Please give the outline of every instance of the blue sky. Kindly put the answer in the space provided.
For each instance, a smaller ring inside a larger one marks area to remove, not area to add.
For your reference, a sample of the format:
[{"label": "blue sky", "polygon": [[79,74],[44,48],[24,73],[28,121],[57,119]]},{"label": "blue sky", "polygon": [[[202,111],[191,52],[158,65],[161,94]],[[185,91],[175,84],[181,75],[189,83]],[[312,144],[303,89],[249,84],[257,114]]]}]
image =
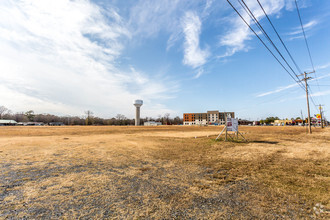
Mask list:
[{"label": "blue sky", "polygon": [[[111,1],[99,0],[56,0],[1,0],[0,8],[0,104],[16,112],[33,109],[36,113],[51,113],[61,115],[83,115],[85,110],[92,110],[97,117],[112,117],[119,113],[130,118],[134,117],[133,99],[144,99],[144,104],[141,110],[142,117],[149,116],[155,117],[168,113],[173,117],[186,112],[204,112],[208,110],[235,111],[238,118],[259,119],[269,116],[289,118],[307,114],[305,93],[276,61],[237,15],[225,0],[186,1],[182,0],[157,1],[151,0],[115,0]],[[330,2],[323,0],[297,0],[301,14],[316,71],[310,84],[315,104],[325,104],[325,115],[330,118],[330,72]],[[293,0],[259,0],[262,4],[302,71],[311,71],[312,67],[310,62]],[[290,63],[294,67],[255,0],[246,0],[248,5]],[[242,11],[237,2],[232,1],[251,25],[253,21]],[[311,112],[316,115],[317,108],[311,102]]]}]

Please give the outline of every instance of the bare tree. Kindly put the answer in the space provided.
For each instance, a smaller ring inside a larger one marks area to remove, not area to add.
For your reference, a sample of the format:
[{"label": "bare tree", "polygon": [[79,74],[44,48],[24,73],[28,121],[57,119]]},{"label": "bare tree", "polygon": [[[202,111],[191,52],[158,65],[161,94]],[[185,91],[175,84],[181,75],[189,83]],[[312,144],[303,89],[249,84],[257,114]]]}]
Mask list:
[{"label": "bare tree", "polygon": [[15,120],[13,113],[11,110],[7,110],[7,112],[5,112],[2,116],[2,118],[10,120]]},{"label": "bare tree", "polygon": [[26,117],[24,112],[18,112],[14,115],[15,121],[20,122],[27,122],[28,120],[28,118]]},{"label": "bare tree", "polygon": [[2,119],[4,114],[9,110],[4,106],[0,106],[0,119]]},{"label": "bare tree", "polygon": [[166,113],[165,112],[164,117],[166,121],[167,126],[169,123],[169,119],[170,113]]},{"label": "bare tree", "polygon": [[174,124],[178,125],[184,123],[182,122],[183,120],[178,116],[176,116],[173,120],[173,124]]},{"label": "bare tree", "polygon": [[116,117],[117,120],[124,120],[127,118],[125,116],[121,114],[117,114]]},{"label": "bare tree", "polygon": [[116,117],[117,121],[116,124],[119,125],[125,125],[126,124],[125,120],[127,119],[124,115],[120,114],[117,114]]}]

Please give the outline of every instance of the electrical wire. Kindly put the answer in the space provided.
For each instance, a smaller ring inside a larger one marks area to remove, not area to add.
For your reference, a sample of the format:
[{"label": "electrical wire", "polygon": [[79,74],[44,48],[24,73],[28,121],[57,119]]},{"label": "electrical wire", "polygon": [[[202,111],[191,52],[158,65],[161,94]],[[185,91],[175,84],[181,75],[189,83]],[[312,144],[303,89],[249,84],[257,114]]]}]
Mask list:
[{"label": "electrical wire", "polygon": [[[313,70],[315,77],[318,87],[320,94],[321,92],[321,91],[318,80],[316,74],[313,61],[310,50],[306,36],[302,21],[301,16],[297,2],[297,0],[295,0],[295,3],[299,19],[302,31],[305,41],[306,46],[308,51],[308,53],[310,60]],[[321,95],[322,99],[324,98]]]},{"label": "electrical wire", "polygon": [[312,90],[308,84],[308,88],[310,100],[311,100],[316,110],[317,112],[318,110],[317,108],[318,104],[317,106],[314,100],[314,96]]},{"label": "electrical wire", "polygon": [[[299,77],[288,63],[269,36],[257,19],[243,0],[238,0],[239,3],[245,11],[255,23],[256,25],[272,45],[279,54],[281,57],[291,70],[299,81],[296,80],[293,76],[285,67],[282,63],[269,48],[251,26],[243,17],[233,5],[229,0],[227,0],[227,1],[234,10],[240,17],[249,28],[257,37],[261,42],[277,61],[290,76],[305,92],[306,90],[302,85],[302,81],[300,81]],[[276,29],[270,20],[267,14],[260,3],[259,0],[257,0],[268,20],[271,24],[273,28],[283,45],[296,67],[299,72],[301,72],[300,68],[299,67],[293,58],[291,54],[285,45],[283,41],[279,35]],[[317,110],[315,102],[312,93],[312,91],[309,85],[307,85],[307,89],[309,89],[310,98],[313,104],[316,109]],[[305,41],[309,52],[308,42],[305,37]],[[310,57],[314,72],[315,74],[314,66],[312,62],[311,55]],[[300,20],[301,22],[300,13],[299,15]],[[305,36],[306,37],[305,34],[304,32],[304,38]],[[296,5],[297,7],[297,2]],[[302,26],[302,21],[301,24]]]},{"label": "electrical wire", "polygon": [[237,10],[232,4],[229,0],[226,1],[231,5],[231,6],[244,22],[249,28],[257,37],[266,48],[272,55],[283,68],[290,76],[293,80],[305,90],[297,80],[296,82],[296,80],[292,75],[285,67],[280,61],[269,48],[259,36],[254,30],[247,22]]},{"label": "electrical wire", "polygon": [[293,58],[291,54],[283,41],[275,27],[271,21],[268,15],[261,4],[259,0],[257,0],[258,3],[265,15],[267,19],[271,25],[276,34],[280,40],[283,46],[290,57],[295,66],[298,71],[298,73],[302,74],[302,71],[301,70],[294,59]]},{"label": "electrical wire", "polygon": [[[281,57],[283,60],[291,70],[294,75],[295,75],[298,80],[299,81],[295,80],[298,84],[301,84],[300,87],[304,90],[305,90],[303,86],[302,87],[302,82],[300,80],[298,76],[289,64],[277,47],[267,33],[259,22],[257,18],[254,15],[250,9],[244,1],[245,0],[238,0],[238,1],[242,7],[250,17],[255,23],[259,29],[264,35],[275,49]],[[243,6],[241,2],[243,2],[244,6]]]},{"label": "electrical wire", "polygon": [[[260,30],[261,30],[264,35],[269,41],[285,62],[289,67],[291,70],[295,75],[298,80],[299,80],[299,77],[298,76],[291,67],[278,49],[269,36],[252,12],[244,1],[245,0],[238,0],[238,1],[242,7],[243,7],[247,14],[249,14],[250,18],[254,21],[259,29]],[[278,37],[282,43],[290,57],[296,66],[297,70],[301,72],[300,68],[298,66],[294,60],[291,54],[288,50],[283,41],[279,35],[276,29],[270,20],[267,14],[259,1],[260,0],[257,0],[259,4],[259,5],[268,19],[268,20],[271,24]],[[316,109],[317,109],[316,106],[311,89],[308,84],[308,87],[310,91],[310,98]],[[298,82],[302,83],[298,85],[300,85],[303,83],[300,81]],[[244,6],[243,6],[241,2],[243,2]]]},{"label": "electrical wire", "polygon": [[309,56],[314,73],[315,71],[315,70],[313,62],[310,51],[306,36],[303,26],[301,17],[298,5],[296,0],[295,1],[295,3],[297,11],[301,26],[303,34],[305,40],[306,46],[308,50]]}]

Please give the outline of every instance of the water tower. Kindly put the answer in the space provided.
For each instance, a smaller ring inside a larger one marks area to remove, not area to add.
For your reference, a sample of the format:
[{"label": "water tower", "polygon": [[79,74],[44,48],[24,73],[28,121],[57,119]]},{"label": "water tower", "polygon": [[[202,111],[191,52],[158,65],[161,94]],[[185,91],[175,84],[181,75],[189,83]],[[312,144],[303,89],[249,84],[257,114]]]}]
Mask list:
[{"label": "water tower", "polygon": [[136,108],[136,115],[135,122],[135,126],[139,126],[140,124],[140,108],[143,104],[143,100],[135,100],[134,103],[133,103]]}]

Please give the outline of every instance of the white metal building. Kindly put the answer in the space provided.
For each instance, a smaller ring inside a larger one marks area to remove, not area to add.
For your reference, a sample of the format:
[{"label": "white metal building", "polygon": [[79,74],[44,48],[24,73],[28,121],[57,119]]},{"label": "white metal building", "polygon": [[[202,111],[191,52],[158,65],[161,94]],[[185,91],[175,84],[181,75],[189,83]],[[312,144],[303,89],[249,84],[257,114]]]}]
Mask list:
[{"label": "white metal building", "polygon": [[17,125],[16,124],[18,123],[16,121],[12,120],[0,120],[0,126]]},{"label": "white metal building", "polygon": [[162,125],[162,123],[160,122],[150,121],[146,121],[148,122],[144,122],[144,126],[155,126]]}]

